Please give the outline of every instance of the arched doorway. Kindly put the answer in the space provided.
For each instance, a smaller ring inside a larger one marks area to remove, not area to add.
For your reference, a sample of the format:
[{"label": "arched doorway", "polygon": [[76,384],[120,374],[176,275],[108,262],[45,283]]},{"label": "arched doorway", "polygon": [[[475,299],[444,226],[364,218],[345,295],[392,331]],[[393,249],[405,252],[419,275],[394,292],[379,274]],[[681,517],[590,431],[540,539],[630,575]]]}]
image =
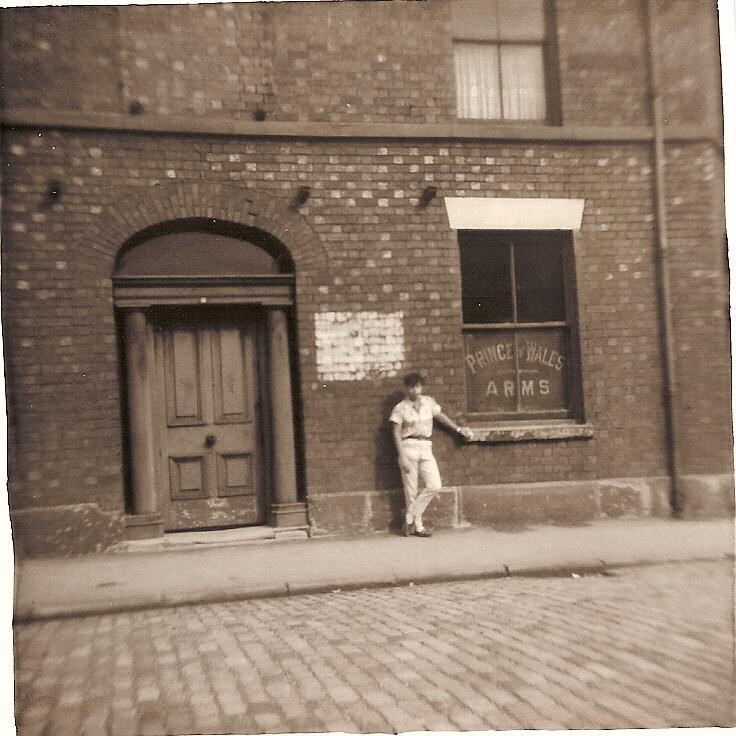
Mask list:
[{"label": "arched doorway", "polygon": [[296,463],[289,332],[293,307],[294,269],[288,250],[272,236],[256,229],[208,220],[187,220],[150,228],[128,241],[117,256],[113,278],[114,300],[124,327],[123,351],[126,371],[129,472],[132,514],[126,521],[132,537],[156,536],[163,531],[198,530],[269,524],[278,528],[306,527],[306,507],[297,498]]}]

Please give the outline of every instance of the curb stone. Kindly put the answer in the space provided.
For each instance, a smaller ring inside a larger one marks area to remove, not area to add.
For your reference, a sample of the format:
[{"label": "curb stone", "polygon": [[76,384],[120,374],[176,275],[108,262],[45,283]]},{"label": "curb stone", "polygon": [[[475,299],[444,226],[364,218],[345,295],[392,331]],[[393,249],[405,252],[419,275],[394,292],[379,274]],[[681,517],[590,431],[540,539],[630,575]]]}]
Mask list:
[{"label": "curb stone", "polygon": [[548,567],[542,566],[514,569],[507,566],[492,571],[420,576],[387,576],[362,580],[332,581],[325,580],[312,583],[285,583],[257,588],[230,594],[214,594],[188,598],[182,597],[167,599],[164,594],[158,599],[109,607],[99,606],[74,610],[52,608],[21,611],[13,619],[14,626],[37,622],[127,613],[158,609],[267,599],[371,589],[481,580],[494,580],[514,578],[541,578],[601,575],[614,575],[612,571],[672,564],[734,560],[734,554],[725,554],[714,556],[701,556],[684,559],[646,560],[608,564],[601,560],[597,562]]}]

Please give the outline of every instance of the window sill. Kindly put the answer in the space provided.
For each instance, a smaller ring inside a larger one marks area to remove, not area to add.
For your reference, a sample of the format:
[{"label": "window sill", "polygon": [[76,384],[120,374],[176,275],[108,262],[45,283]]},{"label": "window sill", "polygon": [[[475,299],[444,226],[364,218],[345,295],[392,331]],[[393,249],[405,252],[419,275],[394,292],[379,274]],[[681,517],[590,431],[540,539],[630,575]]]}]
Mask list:
[{"label": "window sill", "polygon": [[473,433],[472,439],[466,440],[471,443],[489,443],[535,441],[579,439],[590,439],[594,435],[592,424],[516,424],[511,426],[498,425],[492,426],[469,426]]}]

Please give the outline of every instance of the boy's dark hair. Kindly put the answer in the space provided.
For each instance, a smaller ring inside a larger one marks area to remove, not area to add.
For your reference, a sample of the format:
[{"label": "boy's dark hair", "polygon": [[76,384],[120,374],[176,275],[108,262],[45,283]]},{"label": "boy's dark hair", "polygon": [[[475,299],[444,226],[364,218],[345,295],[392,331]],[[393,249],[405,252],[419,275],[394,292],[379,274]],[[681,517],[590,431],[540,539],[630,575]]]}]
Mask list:
[{"label": "boy's dark hair", "polygon": [[411,388],[419,384],[424,385],[426,379],[420,373],[416,372],[408,373],[404,378],[404,384],[407,388]]}]

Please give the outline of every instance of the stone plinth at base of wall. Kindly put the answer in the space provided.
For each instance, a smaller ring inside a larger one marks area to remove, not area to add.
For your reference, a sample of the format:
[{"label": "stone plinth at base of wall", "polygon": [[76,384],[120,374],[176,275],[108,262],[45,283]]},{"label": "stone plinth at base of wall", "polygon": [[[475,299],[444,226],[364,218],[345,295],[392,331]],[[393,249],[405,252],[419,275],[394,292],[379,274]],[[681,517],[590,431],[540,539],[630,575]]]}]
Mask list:
[{"label": "stone plinth at base of wall", "polygon": [[733,515],[735,506],[734,479],[731,474],[712,475],[692,475],[682,475],[679,480],[678,496],[680,515],[685,518],[694,518]]},{"label": "stone plinth at base of wall", "polygon": [[76,504],[74,505],[15,510],[10,513],[14,546],[16,555],[22,557],[41,557],[45,556],[70,557],[103,551],[124,540],[126,536],[122,512],[105,512],[96,504]]},{"label": "stone plinth at base of wall", "polygon": [[[671,485],[668,477],[648,477],[644,478],[617,478],[593,480],[449,487],[443,489],[425,513],[425,522],[436,528],[452,528],[473,523],[507,525],[530,524],[575,524],[598,519],[649,517],[665,517],[671,515],[670,492]],[[312,494],[309,499],[310,517],[313,530],[318,533],[353,534],[398,530],[401,526],[404,509],[403,491],[367,491],[360,492]],[[727,475],[685,476],[680,485],[680,493],[690,516],[726,516],[733,513],[733,477]]]},{"label": "stone plinth at base of wall", "polygon": [[[309,496],[309,506],[312,537],[321,533],[352,534],[363,534],[378,531],[397,530],[401,528],[404,515],[404,493],[399,490],[376,491],[316,494]],[[450,487],[442,489],[424,514],[425,522],[434,527],[454,528],[462,524],[458,488]]]},{"label": "stone plinth at base of wall", "polygon": [[669,498],[669,482],[667,478],[651,477],[647,478],[633,478],[518,484],[502,484],[491,486],[466,486],[461,489],[462,507],[465,520],[472,523],[511,524],[541,524],[550,523],[575,524],[597,519],[667,516],[671,513]]}]

